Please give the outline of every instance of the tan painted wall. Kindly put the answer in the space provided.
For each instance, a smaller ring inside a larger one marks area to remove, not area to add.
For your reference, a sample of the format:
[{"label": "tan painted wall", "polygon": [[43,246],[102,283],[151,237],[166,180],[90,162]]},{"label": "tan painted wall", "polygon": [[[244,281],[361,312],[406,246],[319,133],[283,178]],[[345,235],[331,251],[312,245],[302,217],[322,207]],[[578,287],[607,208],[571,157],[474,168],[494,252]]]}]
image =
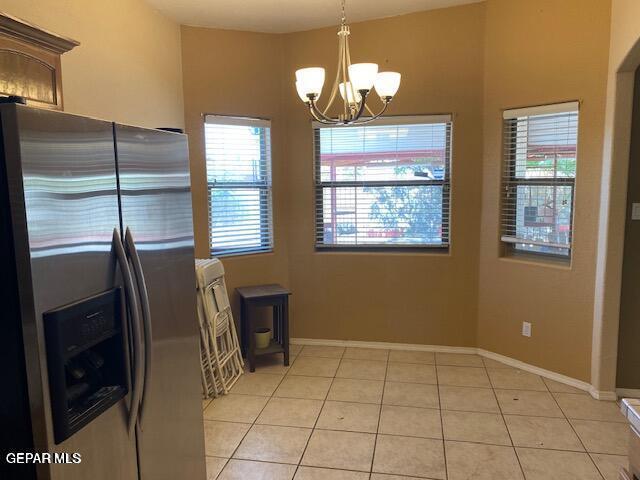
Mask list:
[{"label": "tan painted wall", "polygon": [[[607,71],[610,4],[601,0],[539,0],[535,2],[520,0],[488,0],[486,22],[483,206],[479,286],[478,346],[483,348],[583,380],[589,380],[591,347],[597,223]],[[501,109],[550,103],[577,99],[581,100],[574,226],[574,250],[571,266],[557,266],[499,257],[499,189],[501,161]],[[533,331],[531,339],[520,335],[522,320],[531,322]]]},{"label": "tan painted wall", "polygon": [[[331,66],[335,56],[335,29],[324,29],[281,36],[183,28],[185,98],[183,111],[180,29],[139,0],[103,2],[36,0],[3,0],[2,10],[79,40],[83,45],[62,58],[67,111],[149,126],[181,126],[186,115],[186,129],[192,135],[191,150],[198,255],[207,255],[206,189],[204,183],[201,112],[270,117],[273,121],[276,253],[227,259],[229,286],[277,281],[294,289],[292,334],[296,336],[459,345],[476,345],[480,346],[583,379],[588,379],[594,266],[602,123],[606,74],[609,4],[606,0],[489,0],[484,4],[427,12],[353,25],[352,47],[357,61],[371,59],[403,73],[403,86],[390,114],[451,112],[455,113],[452,205],[452,255],[354,254],[314,253],[312,245],[311,133],[307,118],[293,91],[293,70],[310,62]],[[498,258],[497,222],[500,109],[577,98],[582,100],[574,262],[569,269],[535,265]],[[614,136],[615,73],[640,35],[640,3],[635,0],[613,0],[611,48],[606,136]],[[604,209],[623,203],[614,170],[604,172],[605,184],[612,178],[612,199],[603,191]],[[612,227],[612,243],[621,244],[624,213],[601,228],[601,237]],[[618,301],[614,295],[596,306],[596,316],[612,318]],[[595,292],[601,294],[615,277],[615,268],[604,268]],[[519,336],[520,322],[527,319],[534,322],[534,336],[529,341]],[[610,348],[616,339],[617,317],[605,334]],[[602,325],[594,324],[594,341]],[[601,249],[598,265],[606,265]],[[480,231],[480,199],[483,225]],[[484,169],[481,161],[484,140]]]},{"label": "tan painted wall", "polygon": [[107,1],[85,0],[1,0],[0,10],[38,25],[44,28],[79,41],[81,45],[62,57],[63,87],[65,111],[148,127],[182,127],[184,115],[182,87],[179,26],[154,10],[143,0],[111,0]]},{"label": "tan painted wall", "polygon": [[400,91],[389,110],[389,115],[453,112],[454,116],[452,172],[452,246],[450,254],[318,253],[314,251],[312,133],[307,111],[294,93],[294,69],[315,64],[329,66],[327,78],[334,78],[337,49],[336,28],[329,28],[287,35],[284,98],[286,113],[289,120],[287,156],[291,213],[289,240],[291,282],[295,293],[292,299],[293,336],[316,338],[470,346],[475,344],[475,327],[477,288],[477,257],[481,164],[482,76],[484,4],[432,11],[351,25],[352,62],[373,61],[388,69],[400,71],[403,76]]},{"label": "tan painted wall", "polygon": [[[313,246],[312,134],[309,119],[293,87],[294,69],[315,64],[329,66],[327,78],[332,78],[336,51],[335,28],[281,35],[268,35],[183,27],[183,52],[187,132],[191,133],[195,207],[199,255],[207,255],[207,228],[201,112],[271,117],[274,121],[274,190],[276,201],[276,254],[225,259],[230,285],[278,281],[292,288],[292,336],[301,337],[472,346],[478,346],[587,381],[589,376],[599,182],[609,34],[609,3],[601,0],[532,1],[490,0],[483,4],[425,12],[352,25],[353,62],[370,60],[403,73],[403,84],[389,114],[454,113],[452,217],[452,247],[450,255],[315,253]],[[576,209],[574,258],[571,267],[549,266],[499,258],[498,207],[502,108],[582,99]],[[533,337],[527,340],[520,336],[521,320],[533,321]]]},{"label": "tan painted wall", "polygon": [[287,196],[288,188],[288,175],[284,156],[285,126],[281,105],[281,95],[283,55],[283,37],[276,35],[218,30],[182,26],[182,49],[186,131],[189,135],[195,232],[196,236],[196,257],[209,258],[208,221],[203,113],[267,118],[271,120],[275,247],[273,253],[224,258],[227,286],[231,292],[238,286],[266,283],[279,283],[289,287],[286,228],[285,221],[288,214]]},{"label": "tan painted wall", "polygon": [[617,71],[634,47],[640,37],[640,3],[635,0],[612,0],[611,5],[611,16],[610,63],[611,70]]},{"label": "tan painted wall", "polygon": [[[286,35],[257,34],[187,27],[182,28],[186,127],[190,135],[195,217],[198,255],[206,256],[208,247],[203,127],[202,112],[268,117],[273,121],[273,150],[276,248],[274,254],[232,257],[224,260],[229,288],[244,284],[280,282],[293,289],[291,336],[455,345],[475,345],[475,334],[478,236],[481,162],[482,75],[483,5],[435,11],[352,25],[353,62],[368,59],[404,73],[401,93],[390,109],[390,114],[454,113],[452,233],[455,240],[450,254],[360,254],[314,253],[313,228],[312,132],[308,114],[296,95],[292,81],[295,69],[310,62],[333,66],[337,50],[336,28],[331,28]],[[336,74],[329,68],[328,78]]]}]

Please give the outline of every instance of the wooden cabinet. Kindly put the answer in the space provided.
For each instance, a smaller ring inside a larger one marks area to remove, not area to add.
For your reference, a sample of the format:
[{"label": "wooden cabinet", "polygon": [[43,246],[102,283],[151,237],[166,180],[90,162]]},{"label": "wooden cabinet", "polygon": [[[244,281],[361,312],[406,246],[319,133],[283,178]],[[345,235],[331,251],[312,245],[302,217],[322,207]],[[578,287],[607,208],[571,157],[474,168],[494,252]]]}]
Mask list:
[{"label": "wooden cabinet", "polygon": [[61,62],[61,55],[79,45],[77,41],[54,34],[22,20],[0,12],[0,96],[19,96],[24,98],[29,105],[46,108],[62,110],[63,106]]}]

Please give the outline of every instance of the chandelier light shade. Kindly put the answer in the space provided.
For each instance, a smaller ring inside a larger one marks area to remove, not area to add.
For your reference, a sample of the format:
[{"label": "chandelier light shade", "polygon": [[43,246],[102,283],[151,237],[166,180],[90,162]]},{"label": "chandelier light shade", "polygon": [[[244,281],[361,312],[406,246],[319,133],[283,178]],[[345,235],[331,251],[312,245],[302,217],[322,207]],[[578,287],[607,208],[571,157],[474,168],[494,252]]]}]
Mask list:
[{"label": "chandelier light shade", "polygon": [[341,96],[350,106],[361,102],[362,97],[359,91],[355,90],[350,82],[340,83],[339,88]]},{"label": "chandelier light shade", "polygon": [[353,64],[348,66],[349,77],[355,90],[371,90],[375,82],[378,71],[378,65],[374,63],[361,63],[357,64]]},{"label": "chandelier light shade", "polygon": [[[351,64],[349,45],[350,28],[346,23],[345,10],[345,0],[341,0],[342,10],[341,26],[338,32],[339,47],[337,73],[327,105],[321,110],[317,104],[321,94],[325,79],[325,69],[321,67],[302,68],[296,71],[296,90],[300,98],[307,106],[314,119],[324,124],[341,125],[359,124],[369,122],[384,114],[389,104],[399,89],[401,77],[400,73],[394,72],[379,72],[377,63],[363,63]],[[378,113],[374,113],[366,103],[369,95],[374,88],[383,105]],[[342,112],[335,118],[328,116],[328,111],[340,93],[342,100]],[[370,116],[361,117],[366,110]]]},{"label": "chandelier light shade", "polygon": [[376,91],[381,98],[388,97],[393,97],[399,89],[401,79],[401,75],[396,72],[382,72],[377,75],[374,83],[374,87]]},{"label": "chandelier light shade", "polygon": [[325,79],[325,72],[324,68],[318,67],[313,67],[296,70],[296,79],[300,86],[300,91],[302,91],[305,96],[310,95],[315,95],[319,98]]}]

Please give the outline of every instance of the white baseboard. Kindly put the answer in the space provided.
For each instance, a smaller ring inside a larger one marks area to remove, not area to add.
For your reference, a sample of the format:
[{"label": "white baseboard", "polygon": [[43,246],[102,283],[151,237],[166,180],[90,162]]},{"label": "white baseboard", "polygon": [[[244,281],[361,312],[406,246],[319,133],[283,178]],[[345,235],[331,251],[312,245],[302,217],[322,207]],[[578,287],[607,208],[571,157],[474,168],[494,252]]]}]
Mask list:
[{"label": "white baseboard", "polygon": [[538,367],[506,356],[482,349],[477,349],[479,355],[508,365],[528,372],[533,373],[569,386],[591,393],[591,386],[589,383],[561,374]]},{"label": "white baseboard", "polygon": [[[561,374],[551,371],[499,354],[486,350],[474,347],[458,347],[434,345],[409,344],[382,342],[375,342],[340,340],[297,338],[291,338],[289,343],[299,345],[313,345],[347,347],[373,348],[395,350],[427,351],[445,353],[477,354],[487,358],[492,359],[513,367],[529,372],[590,393],[593,398],[600,400],[617,400],[616,392],[600,391],[595,390],[589,383]],[[638,390],[638,397],[640,397],[640,390]]]},{"label": "white baseboard", "polygon": [[613,401],[617,401],[618,397],[616,391],[599,391],[592,387],[588,390],[592,397],[598,400]]},{"label": "white baseboard", "polygon": [[296,338],[290,338],[290,344],[347,347],[370,348],[378,349],[399,350],[422,351],[445,353],[454,353],[473,354],[477,353],[477,348],[473,347],[457,347],[434,345],[408,344],[399,343],[379,342],[318,339]]},{"label": "white baseboard", "polygon": [[640,389],[616,388],[616,392],[617,396],[627,398],[640,398]]}]

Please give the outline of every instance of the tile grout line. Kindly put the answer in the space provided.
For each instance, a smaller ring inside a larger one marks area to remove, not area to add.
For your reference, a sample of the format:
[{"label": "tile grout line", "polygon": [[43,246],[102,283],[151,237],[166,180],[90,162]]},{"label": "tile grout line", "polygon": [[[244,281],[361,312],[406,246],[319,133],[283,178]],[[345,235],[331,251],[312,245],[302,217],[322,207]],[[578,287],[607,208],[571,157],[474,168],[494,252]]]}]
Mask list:
[{"label": "tile grout line", "polygon": [[[321,470],[328,470],[342,472],[347,471],[345,472],[364,474],[369,475],[369,472],[364,471],[360,470],[355,470],[348,468],[340,468],[325,466],[321,467],[300,465],[302,467]],[[298,466],[295,464],[278,462],[263,460],[256,460],[236,459],[234,460],[245,462],[249,462],[273,465]],[[433,480],[423,477],[417,477],[413,475],[402,475],[405,477],[414,479],[419,480]],[[223,457],[211,456],[210,454],[209,458],[217,458],[223,460],[230,460]],[[393,475],[391,474],[382,474],[385,475]]]},{"label": "tile grout line", "polygon": [[[337,366],[326,393],[321,407],[310,433],[295,469],[292,480],[294,480],[302,464],[303,459],[309,444],[314,433],[318,422],[326,404],[327,400],[337,374],[343,359],[344,355],[346,351],[346,347],[344,347],[342,353],[339,358],[339,362]],[[305,346],[300,352],[301,354],[306,346]],[[319,358],[324,358],[322,357],[316,357]]]},{"label": "tile grout line", "polygon": [[[282,377],[260,411],[256,416],[254,420],[251,424],[234,450],[231,455],[227,460],[225,464],[216,477],[216,480],[221,475],[235,455],[243,442],[249,433],[256,424],[255,423],[262,413],[273,397],[273,394],[284,380],[286,376],[286,374],[282,376]],[[298,357],[297,354],[291,362],[290,358],[290,364],[289,369],[294,364]],[[212,400],[207,407],[208,409],[214,402]],[[247,371],[242,374],[246,375]],[[244,459],[236,459],[239,460],[246,460]]]},{"label": "tile grout line", "polygon": [[[252,423],[237,422],[220,420],[214,420],[226,423],[233,423],[237,424],[250,425],[248,429],[234,450],[230,457],[225,459],[225,464],[216,477],[217,479],[222,473],[233,457],[248,434],[251,430],[266,407],[269,403],[271,399],[278,398],[290,398],[288,397],[274,397],[275,393],[287,376],[298,376],[289,373],[291,368],[296,360],[301,357],[300,354],[304,348],[292,359],[290,368],[282,375],[280,380],[271,394],[267,397],[268,399],[264,406],[257,415]],[[333,377],[317,377],[320,378],[330,378],[332,379],[324,399],[319,413],[314,423],[314,426],[310,428],[311,432],[301,455],[300,459],[295,466],[294,478],[298,471],[312,435],[316,428],[317,423],[324,408],[330,391],[346,351],[346,346],[339,358],[339,362]],[[236,459],[242,461],[252,461],[264,463],[283,464],[279,462],[273,462],[258,460]],[[337,358],[335,357],[301,356],[306,358]],[[207,404],[203,411],[210,407],[213,403],[213,398]],[[244,395],[259,396],[261,395],[241,394],[236,395]],[[322,467],[325,468],[336,469],[329,467]],[[277,427],[282,425],[272,425]],[[270,374],[276,376],[279,374]],[[223,457],[215,457],[218,458],[225,458]],[[294,465],[292,464],[284,464],[287,465]],[[273,426],[268,424],[264,425]],[[254,374],[259,372],[253,372]],[[304,428],[309,429],[309,427]]]},{"label": "tile grout line", "polygon": [[374,443],[371,462],[371,465],[369,473],[369,480],[373,475],[373,471],[375,459],[375,455],[377,447],[377,442],[379,434],[380,426],[382,415],[383,406],[385,389],[386,389],[386,382],[389,365],[390,361],[389,362],[390,353],[391,352],[387,351],[387,356],[385,366],[385,371],[383,380],[382,390],[382,394],[380,400],[378,415],[378,420],[376,430],[374,437]]},{"label": "tile grout line", "polygon": [[[578,439],[583,448],[589,459],[602,479],[602,480],[606,479],[602,473],[593,459],[582,439],[577,432],[574,427],[570,419],[560,405],[553,392],[549,392],[554,402],[558,407],[562,413],[565,420],[569,425],[574,434]],[[543,381],[547,387],[546,383]]]},{"label": "tile grout line", "polygon": [[[519,467],[522,474],[522,478],[526,480],[526,475],[520,459],[514,442],[510,431],[505,418],[504,413],[501,406],[495,390],[495,386],[492,380],[488,370],[485,363],[485,371],[489,380],[491,387],[492,392],[496,401],[503,423],[509,437],[511,444],[512,449]],[[545,388],[549,388],[543,382]]]},{"label": "tile grout line", "polygon": [[[476,440],[460,439],[446,439],[447,442],[489,446],[523,448],[524,449],[546,451],[551,451],[573,453],[586,453],[596,455],[625,456],[624,455],[601,452],[587,452],[580,450],[571,450],[559,448],[540,447],[507,445],[503,444],[485,442]],[[432,440],[442,440],[441,436],[422,436],[392,433],[381,433],[380,435],[395,437]],[[331,429],[325,428],[314,428],[314,430],[329,432],[356,433],[374,435],[369,431]],[[309,430],[313,427],[302,427],[296,426],[261,423],[255,425],[289,428],[296,428]],[[208,422],[229,423],[238,425],[253,425],[248,423],[220,420],[204,420]],[[500,415],[500,413],[490,412],[463,411],[463,413],[473,413],[493,415]],[[266,463],[282,463],[268,460],[248,459],[236,459]],[[400,408],[421,409],[421,407],[411,407],[399,406]],[[558,417],[534,417],[537,418],[562,419]],[[205,455],[208,457],[225,458],[218,455]],[[355,470],[344,468],[344,470],[350,470],[363,473],[367,473],[361,470]],[[316,468],[330,468],[340,470],[334,467],[313,467]],[[348,403],[350,402],[334,401],[337,403]],[[296,465],[291,463],[284,463],[288,465]],[[437,410],[435,409],[424,409],[427,410]]]},{"label": "tile grout line", "polygon": [[440,385],[438,373],[438,367],[437,356],[434,352],[434,367],[436,379],[436,388],[438,399],[438,410],[440,418],[441,431],[442,437],[442,441],[443,455],[445,470],[445,480],[449,478],[447,459],[446,449],[446,445],[444,429],[444,422],[442,412],[442,404],[440,394]]},{"label": "tile grout line", "polygon": [[[345,360],[368,361],[360,358],[353,359],[347,358],[347,348],[345,347],[339,357],[339,361],[332,377],[319,377],[315,375],[301,375],[306,377],[319,378],[332,378],[319,411],[312,428],[304,427],[311,430],[300,458],[297,464],[287,464],[296,467],[293,474],[295,476],[302,465],[302,460],[315,431],[333,431],[359,433],[352,430],[319,429],[317,425],[328,400],[329,395],[336,379],[339,370]],[[221,474],[231,461],[248,434],[255,425],[264,425],[282,427],[286,425],[257,424],[257,422],[266,407],[272,399],[283,398],[291,398],[296,399],[296,397],[276,397],[275,393],[287,377],[295,377],[300,375],[291,374],[289,369],[280,379],[270,395],[254,395],[250,393],[239,393],[235,395],[248,395],[265,397],[268,399],[252,423],[219,420],[215,421],[248,425],[249,427],[229,458],[218,457],[209,455],[207,457],[223,458],[225,462],[219,474]],[[430,364],[403,362],[391,362],[388,351],[385,363],[385,374],[382,383],[382,396],[379,403],[363,402],[348,400],[336,400],[336,402],[378,405],[379,416],[374,439],[374,445],[369,477],[373,477],[373,468],[377,444],[377,438],[380,434],[380,429],[384,404],[384,396],[387,383],[397,383],[431,385],[420,382],[387,382],[389,367],[391,363],[401,364],[406,363],[425,366]],[[583,449],[582,452],[564,449],[538,448],[525,446],[519,447],[524,449],[541,450],[564,452],[586,453],[601,477],[605,477],[593,458],[592,453],[588,451],[567,415],[560,405],[554,393],[576,395],[584,395],[583,393],[563,392],[552,392],[550,387],[542,380],[545,388],[544,393],[550,394],[561,413],[562,417],[534,416],[536,418],[563,419],[568,422],[572,430],[578,439]],[[496,389],[493,382],[488,374],[489,370],[484,362],[482,367],[489,378],[489,387],[459,386],[466,388],[491,390],[509,437],[522,473],[524,476],[524,471],[509,429],[506,420],[506,416],[497,397],[497,391],[518,391],[541,392],[541,390],[530,390],[518,388],[500,388]],[[446,439],[444,433],[442,410],[441,387],[439,379],[437,368],[439,364],[436,359],[433,364],[436,378],[436,386],[438,394],[438,410],[440,415],[446,478],[448,478],[448,468],[446,460]],[[303,356],[299,354],[292,358],[291,367],[298,358],[320,358],[327,359],[336,357]],[[365,473],[359,470],[352,470],[348,468],[324,467],[316,467],[332,470],[342,470]],[[249,460],[261,463],[286,464],[281,462],[245,459],[238,459],[244,461]],[[496,445],[480,442],[475,442],[463,440],[455,441],[451,442],[472,443],[482,445]],[[203,408],[203,412],[212,406],[214,401],[210,399]],[[441,366],[464,367],[474,368],[470,365],[447,365],[446,363]],[[405,435],[392,435],[395,436],[421,438],[434,438],[428,437]],[[279,375],[266,372],[254,372],[260,375]],[[425,410],[434,410],[434,408],[426,407],[414,407]],[[589,420],[594,422],[609,423],[621,423],[593,420]],[[469,410],[455,410],[447,409],[447,411],[454,411],[469,412]],[[522,416],[531,417],[533,415],[511,414],[515,416]],[[351,378],[355,380],[370,380],[359,378]]]},{"label": "tile grout line", "polygon": [[[523,388],[501,388],[485,387],[469,385],[453,384],[446,383],[442,386],[458,387],[474,389],[487,390],[510,391],[530,392],[545,393],[545,392],[554,393],[547,390],[538,390]],[[435,385],[435,383],[411,381],[403,381],[387,380],[386,383],[398,383],[416,385]],[[292,377],[300,376],[318,378],[333,378],[333,377],[314,375],[305,375],[291,374]],[[356,380],[362,380],[377,381],[375,380],[365,379],[353,377],[336,377],[336,378]],[[584,394],[579,394],[560,392],[554,392],[556,393],[560,393],[568,395],[585,396]],[[430,366],[434,367],[437,365],[429,364],[411,364],[414,365]],[[602,422],[617,423],[604,420],[592,420],[595,421],[600,421]],[[355,401],[352,403],[371,403],[369,402],[361,402]],[[470,368],[479,368],[477,367],[468,367]],[[243,394],[247,396],[252,394]],[[441,365],[445,367],[449,365]],[[289,397],[281,397],[285,399]],[[272,374],[265,374],[268,375],[276,375]],[[463,368],[468,368],[466,367],[460,367]]]}]

